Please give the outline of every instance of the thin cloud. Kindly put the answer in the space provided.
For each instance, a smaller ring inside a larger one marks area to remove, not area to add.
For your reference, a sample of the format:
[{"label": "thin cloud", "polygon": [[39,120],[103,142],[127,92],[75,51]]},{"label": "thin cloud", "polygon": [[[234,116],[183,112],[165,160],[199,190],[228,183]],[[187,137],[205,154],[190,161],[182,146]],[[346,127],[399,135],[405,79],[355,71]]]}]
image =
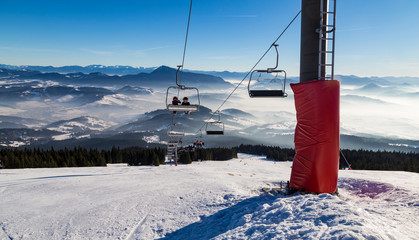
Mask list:
[{"label": "thin cloud", "polygon": [[209,56],[211,57],[207,57],[207,59],[212,60],[235,60],[241,58],[237,56]]},{"label": "thin cloud", "polygon": [[110,51],[105,51],[90,49],[83,48],[81,49],[80,50],[90,53],[98,55],[103,55],[101,56],[107,55],[111,55],[114,53]]},{"label": "thin cloud", "polygon": [[133,55],[135,56],[144,55],[146,52],[151,51],[157,50],[169,47],[167,46],[156,46],[158,47],[153,47],[149,48],[136,50],[134,49],[121,49],[117,51],[107,51],[99,50],[84,48],[80,49],[80,50],[97,55],[105,56],[114,55]]},{"label": "thin cloud", "polygon": [[169,46],[160,46],[158,47],[154,47],[145,49],[142,51],[149,51],[161,49],[167,48]]},{"label": "thin cloud", "polygon": [[244,14],[240,15],[230,15],[226,17],[237,18],[255,18],[258,16],[256,15],[249,15]]},{"label": "thin cloud", "polygon": [[146,52],[151,51],[167,48],[169,47],[167,46],[160,46],[156,47],[149,48],[138,50],[134,50],[130,51],[132,55],[138,56],[139,55],[144,55]]},{"label": "thin cloud", "polygon": [[0,48],[2,50],[8,50],[17,51],[34,52],[64,52],[63,50],[55,49],[51,49],[35,48],[31,48],[17,47],[3,46],[1,47]]},{"label": "thin cloud", "polygon": [[345,32],[360,31],[370,30],[374,28],[371,27],[361,27],[357,28],[348,28],[344,29],[346,28],[340,29],[342,28],[337,28],[336,31],[341,32]]}]

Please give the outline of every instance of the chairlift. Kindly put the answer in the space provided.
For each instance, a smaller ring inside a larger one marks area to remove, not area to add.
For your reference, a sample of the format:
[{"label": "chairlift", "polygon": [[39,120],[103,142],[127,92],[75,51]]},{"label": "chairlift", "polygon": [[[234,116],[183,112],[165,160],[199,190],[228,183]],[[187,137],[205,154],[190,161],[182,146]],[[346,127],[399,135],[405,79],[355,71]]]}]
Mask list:
[{"label": "chairlift", "polygon": [[209,135],[224,135],[224,124],[220,119],[221,116],[219,111],[217,111],[218,119],[219,120],[215,120],[208,122],[207,121],[206,128],[206,134]]},{"label": "chairlift", "polygon": [[178,157],[178,150],[181,146],[182,145],[182,141],[179,139],[180,140],[176,140],[170,139],[167,144],[167,152],[168,160],[169,158],[171,165],[173,160],[175,164],[175,166],[177,166]]},{"label": "chairlift", "polygon": [[195,148],[202,148],[204,146],[204,142],[201,140],[203,139],[202,130],[201,130],[200,134],[195,136],[194,140],[192,144]]},{"label": "chairlift", "polygon": [[168,143],[169,146],[178,146],[178,145],[182,144],[182,141],[178,140],[169,140]]},{"label": "chairlift", "polygon": [[168,152],[170,152],[176,148],[178,146],[175,144],[168,144],[167,149],[168,147]]},{"label": "chairlift", "polygon": [[193,143],[193,146],[196,148],[201,148],[205,145],[204,142],[197,140]]},{"label": "chairlift", "polygon": [[172,150],[180,146],[181,146],[182,142],[181,140],[176,140],[170,139],[167,144],[168,150],[170,150],[168,149]]},{"label": "chairlift", "polygon": [[[263,70],[255,70],[251,73],[248,84],[248,92],[250,97],[253,98],[274,97],[281,98],[287,97],[287,93],[285,92],[286,80],[286,74],[285,70],[281,70],[277,69],[279,60],[278,44],[274,44],[277,56],[276,62],[276,66],[272,68],[268,68]],[[265,83],[273,83],[276,85],[277,81],[280,84],[274,89],[267,89],[266,86],[263,86],[263,89],[256,89],[254,82],[261,83],[262,81]]]},{"label": "chairlift", "polygon": [[181,137],[185,136],[185,133],[184,128],[179,125],[176,125],[174,122],[171,126],[171,128],[167,133],[169,137]]},{"label": "chairlift", "polygon": [[[171,86],[167,89],[166,96],[166,105],[168,110],[171,111],[179,111],[192,112],[197,111],[199,110],[200,102],[200,97],[199,90],[195,87],[188,87],[184,85],[179,84],[178,81],[178,77],[179,71],[182,66],[183,65],[179,65],[177,66],[178,68],[176,74],[176,85],[178,86]],[[179,105],[172,104],[171,99],[170,101],[169,91],[172,90],[177,90],[178,94],[176,95],[181,95],[178,93],[190,91],[196,92],[197,100],[197,104],[183,105],[179,104]]]}]

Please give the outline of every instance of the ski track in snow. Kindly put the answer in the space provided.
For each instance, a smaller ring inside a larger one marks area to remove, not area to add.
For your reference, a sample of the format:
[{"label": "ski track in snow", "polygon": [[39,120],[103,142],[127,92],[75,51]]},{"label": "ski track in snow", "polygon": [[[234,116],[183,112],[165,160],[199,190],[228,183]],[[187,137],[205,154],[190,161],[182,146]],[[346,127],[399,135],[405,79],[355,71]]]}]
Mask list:
[{"label": "ski track in snow", "polygon": [[417,239],[419,220],[419,173],[381,171],[339,171],[339,197],[327,194],[311,195],[296,194],[288,196],[266,194],[259,190],[265,187],[278,187],[280,181],[288,181],[291,163],[269,161],[259,156],[239,154],[239,159],[219,162],[195,162],[191,165],[165,166],[68,168],[52,169],[0,169],[0,194],[1,200],[0,223],[0,239],[223,239]]},{"label": "ski track in snow", "polygon": [[13,238],[7,234],[6,230],[3,224],[1,222],[0,224],[1,228],[0,235],[0,239],[6,239],[13,240]]},{"label": "ski track in snow", "polygon": [[126,240],[127,240],[131,239],[134,233],[137,232],[141,233],[141,232],[143,229],[143,225],[145,222],[149,213],[147,213],[138,223],[131,231],[125,239]]}]

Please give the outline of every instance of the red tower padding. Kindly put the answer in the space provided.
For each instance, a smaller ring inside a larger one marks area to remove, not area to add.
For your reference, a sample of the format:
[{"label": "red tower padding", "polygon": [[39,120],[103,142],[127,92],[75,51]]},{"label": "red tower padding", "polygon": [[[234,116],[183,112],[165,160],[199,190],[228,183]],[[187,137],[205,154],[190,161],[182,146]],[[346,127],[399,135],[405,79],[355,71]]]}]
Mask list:
[{"label": "red tower padding", "polygon": [[339,81],[333,80],[316,80],[312,81],[290,85],[294,93],[297,116],[297,123],[294,140],[296,154],[293,161],[290,183],[290,187],[301,190],[318,193],[334,193],[337,189],[339,161],[340,142],[339,123],[340,87]]}]

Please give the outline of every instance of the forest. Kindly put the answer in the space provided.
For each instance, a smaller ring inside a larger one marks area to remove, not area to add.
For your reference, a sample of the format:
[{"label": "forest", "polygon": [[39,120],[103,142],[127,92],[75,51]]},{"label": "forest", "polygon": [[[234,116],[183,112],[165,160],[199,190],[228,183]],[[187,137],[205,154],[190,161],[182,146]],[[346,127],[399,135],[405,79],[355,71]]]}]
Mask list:
[{"label": "forest", "polygon": [[179,162],[185,164],[189,164],[193,162],[191,161],[205,161],[209,160],[216,161],[223,161],[233,159],[233,158],[237,158],[237,152],[235,148],[212,148],[206,149],[198,148],[200,149],[196,149],[193,151],[184,151],[180,152]]},{"label": "forest", "polygon": [[0,159],[5,167],[6,168],[43,168],[66,167],[79,167],[102,166],[106,166],[107,163],[127,163],[135,165],[155,165],[157,166],[164,163],[165,155],[165,150],[160,148],[145,149],[134,147],[122,149],[114,147],[110,150],[106,150],[88,149],[80,147],[72,149],[66,149],[54,150],[53,148],[46,150],[38,149],[25,149],[21,150],[17,149],[0,149]]},{"label": "forest", "polygon": [[[52,148],[47,150],[43,150],[38,148],[34,149],[0,149],[0,156],[1,164],[6,168],[45,168],[68,167],[79,167],[104,166],[108,163],[126,163],[131,166],[150,165],[158,166],[165,163],[165,157],[166,151],[162,148],[145,148],[133,147],[121,149],[115,146],[110,150],[87,149],[80,147],[72,149],[64,149],[56,150]],[[209,149],[197,149],[194,151],[179,151],[180,158],[178,161],[184,164],[189,164],[193,161],[202,160],[227,160],[238,157],[235,149],[219,148],[211,148]]]},{"label": "forest", "polygon": [[373,170],[380,170],[403,171],[415,172],[419,173],[419,153],[410,152],[382,151],[360,150],[342,150],[341,152],[340,165],[341,169],[347,165],[343,159],[342,154],[344,155],[350,164],[352,169]]},{"label": "forest", "polygon": [[[353,150],[341,149],[339,169],[350,168],[357,170],[381,170],[402,171],[419,172],[419,153],[409,152],[384,151],[358,150]],[[241,145],[237,147],[236,146],[237,152],[259,155],[265,155],[267,159],[279,161],[292,161],[296,150],[289,148],[282,148],[273,146],[255,145]],[[349,167],[345,160],[345,156],[350,165]]]},{"label": "forest", "polygon": [[[105,166],[108,163],[126,163],[131,166],[150,165],[158,166],[165,163],[165,158],[166,150],[163,148],[145,148],[133,147],[121,149],[117,147],[107,150],[89,149],[79,147],[72,149],[64,149],[56,150],[52,148],[47,150],[43,150],[38,148],[32,149],[15,149],[5,148],[0,150],[0,159],[1,165],[5,168],[41,168],[74,167]],[[342,150],[340,157],[340,169],[347,168],[351,168],[357,170],[381,170],[402,171],[419,172],[419,153],[410,152],[370,151],[369,150]],[[222,161],[237,158],[237,153],[243,153],[259,155],[264,155],[268,159],[278,161],[292,161],[295,153],[294,149],[274,146],[254,145],[242,145],[232,148],[210,148],[206,149],[200,148],[189,151],[179,151],[179,162],[183,164],[189,164],[195,161]],[[345,156],[350,166],[346,162],[343,156]]]}]

